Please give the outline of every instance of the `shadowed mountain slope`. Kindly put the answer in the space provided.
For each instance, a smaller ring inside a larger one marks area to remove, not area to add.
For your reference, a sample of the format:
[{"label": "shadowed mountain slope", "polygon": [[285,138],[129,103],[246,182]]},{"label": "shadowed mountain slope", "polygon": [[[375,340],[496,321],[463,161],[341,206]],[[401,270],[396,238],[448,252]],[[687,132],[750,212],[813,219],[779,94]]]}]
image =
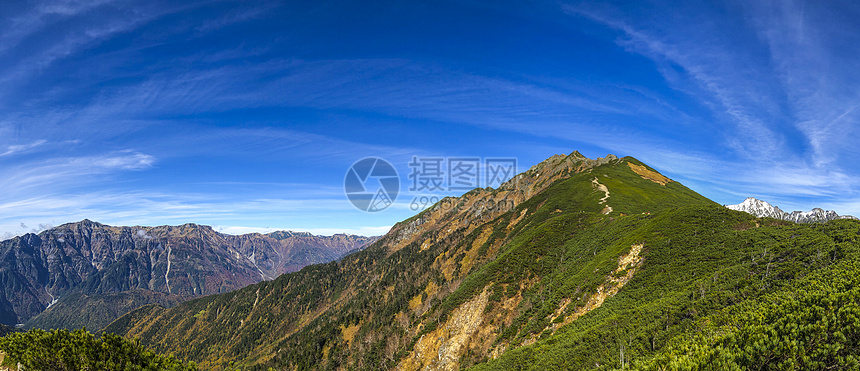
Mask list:
[{"label": "shadowed mountain slope", "polygon": [[306,265],[336,260],[347,252],[373,242],[375,238],[346,235],[326,237],[300,233],[278,232],[269,235],[253,234],[235,236],[218,233],[210,227],[191,224],[178,226],[142,227],[115,227],[86,220],[76,223],[67,224],[36,234],[29,234],[0,242],[0,322],[11,325],[30,321],[27,326],[49,328],[57,327],[74,328],[84,326],[97,329],[130,310],[149,303],[171,306],[193,297],[226,292],[297,270]]}]

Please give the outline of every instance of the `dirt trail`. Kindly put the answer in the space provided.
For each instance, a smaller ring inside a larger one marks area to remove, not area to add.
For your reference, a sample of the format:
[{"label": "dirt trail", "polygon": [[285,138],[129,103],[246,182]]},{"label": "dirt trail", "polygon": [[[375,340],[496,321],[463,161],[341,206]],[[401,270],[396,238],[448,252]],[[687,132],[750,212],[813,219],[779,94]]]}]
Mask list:
[{"label": "dirt trail", "polygon": [[167,267],[165,275],[166,286],[168,290],[169,295],[170,294],[172,293],[169,282],[169,278],[168,278],[171,266],[171,259],[170,261],[171,253],[171,249],[168,242],[167,261]]},{"label": "dirt trail", "polygon": [[595,177],[592,182],[593,186],[597,188],[600,191],[604,192],[605,196],[601,199],[599,203],[606,206],[601,212],[603,214],[608,214],[613,211],[612,207],[604,204],[609,199],[610,195],[608,188],[604,185],[598,182],[598,178]]}]

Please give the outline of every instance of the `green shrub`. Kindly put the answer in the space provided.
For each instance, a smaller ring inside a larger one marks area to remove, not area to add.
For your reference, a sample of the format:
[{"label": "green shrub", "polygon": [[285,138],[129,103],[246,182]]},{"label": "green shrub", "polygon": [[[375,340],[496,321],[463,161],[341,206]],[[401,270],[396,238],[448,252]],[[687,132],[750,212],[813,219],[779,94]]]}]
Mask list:
[{"label": "green shrub", "polygon": [[12,333],[0,339],[0,350],[5,354],[4,365],[13,367],[20,363],[26,371],[93,370],[124,370],[157,371],[168,370],[172,371],[197,370],[195,363],[184,364],[170,356],[161,356],[141,347],[138,342],[134,342],[112,334],[105,334],[97,338],[83,328],[75,331],[61,330],[54,330],[47,332],[40,329],[36,329],[26,332]]}]

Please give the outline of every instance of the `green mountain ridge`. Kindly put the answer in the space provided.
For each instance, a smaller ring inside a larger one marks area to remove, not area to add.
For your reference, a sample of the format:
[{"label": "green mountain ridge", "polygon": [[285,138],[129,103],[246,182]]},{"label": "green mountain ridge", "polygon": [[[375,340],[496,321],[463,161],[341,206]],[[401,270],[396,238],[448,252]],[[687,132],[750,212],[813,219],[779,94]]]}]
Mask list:
[{"label": "green mountain ridge", "polygon": [[[380,319],[375,327],[387,327],[397,314],[405,324],[407,315],[415,318],[409,332],[398,335],[403,344],[409,343],[421,331],[416,328],[431,325],[434,316],[443,315],[445,309],[439,305],[430,310],[434,301],[441,302],[447,292],[454,291],[469,274],[494,258],[504,243],[531,222],[545,219],[559,207],[570,210],[569,214],[599,214],[607,207],[599,202],[606,195],[593,186],[598,175],[617,192],[610,196],[630,201],[619,203],[617,214],[657,211],[673,204],[712,203],[673,181],[664,186],[633,172],[627,163],[644,166],[633,158],[619,159],[609,156],[605,159],[591,160],[575,152],[568,156],[555,156],[529,170],[498,190],[475,190],[451,202],[458,206],[447,210],[439,205],[395,226],[387,236],[363,252],[351,255],[338,262],[306,269],[294,275],[286,275],[268,284],[251,286],[232,295],[209,297],[182,304],[175,310],[165,310],[156,306],[144,308],[112,324],[107,330],[148,338],[165,339],[163,343],[176,342],[174,347],[154,344],[156,349],[173,351],[180,356],[215,365],[217,360],[245,361],[234,354],[246,351],[260,362],[278,363],[261,346],[248,343],[280,342],[285,345],[300,338],[318,335],[301,332],[312,330],[301,322],[320,321],[320,312],[345,313],[334,328],[350,329],[357,325],[352,319],[370,317],[381,308],[374,308],[368,292],[391,313],[392,318]],[[509,222],[515,213],[530,215],[516,223],[522,226],[504,233],[493,233],[493,221],[501,215]],[[403,279],[396,279],[392,272],[385,274],[390,290],[399,294],[379,292],[379,282],[356,272],[396,270]],[[478,200],[517,203],[517,210],[480,210],[472,208]],[[526,195],[541,194],[544,189],[562,186],[555,184],[566,177],[565,189],[550,194],[548,199],[554,206],[538,207],[539,201]],[[170,332],[174,321],[186,330],[199,331],[201,337],[176,339]],[[639,188],[627,188],[616,183],[625,181],[638,182],[653,189],[652,194],[641,196]],[[172,324],[125,330],[137,318],[145,318],[142,322],[154,324],[164,319]],[[446,291],[424,293],[431,298],[415,299],[421,292],[444,286]],[[648,197],[672,200],[671,196],[678,196],[673,202],[655,205]],[[601,168],[618,172],[619,179],[612,179],[608,173],[592,173]],[[232,325],[231,318],[245,318],[236,329]],[[411,301],[415,304],[409,314],[401,309]],[[404,352],[408,345],[402,345],[388,353]],[[214,314],[213,323],[199,321]],[[271,311],[257,310],[261,307],[278,306]],[[271,334],[288,334],[300,332],[294,336],[279,337]],[[485,235],[481,244],[474,243],[481,234]],[[226,341],[206,338],[215,334]],[[446,261],[439,261],[440,252],[446,254]],[[193,311],[193,316],[183,316],[182,311]],[[245,328],[246,321],[252,328],[261,323],[260,329]],[[280,313],[289,313],[284,319],[276,319]],[[285,300],[299,300],[285,306]],[[226,303],[244,303],[241,307]],[[207,349],[218,343],[217,349]],[[418,268],[431,266],[430,270]]]},{"label": "green mountain ridge", "polygon": [[[844,278],[856,261],[860,222],[847,220],[805,226],[726,209],[630,157],[589,160],[576,152],[549,158],[496,189],[476,189],[456,198],[449,198],[396,226],[384,237],[366,249],[331,263],[316,265],[232,292],[191,300],[169,309],[156,305],[145,306],[113,322],[103,331],[140,339],[142,345],[198,363],[205,369],[352,369],[449,370],[472,367],[477,370],[556,369],[718,369],[708,362],[719,357],[719,365],[758,366],[776,365],[765,357],[753,358],[741,336],[758,334],[759,328],[730,337],[723,326],[756,313],[780,313],[780,307],[759,308],[756,300],[808,300],[786,294],[823,274]],[[825,326],[823,347],[842,344],[850,348],[819,353],[836,361],[795,359],[803,344],[773,360],[808,364],[849,365],[856,337],[834,334]],[[809,297],[833,294],[851,306],[854,300],[825,285]]]}]

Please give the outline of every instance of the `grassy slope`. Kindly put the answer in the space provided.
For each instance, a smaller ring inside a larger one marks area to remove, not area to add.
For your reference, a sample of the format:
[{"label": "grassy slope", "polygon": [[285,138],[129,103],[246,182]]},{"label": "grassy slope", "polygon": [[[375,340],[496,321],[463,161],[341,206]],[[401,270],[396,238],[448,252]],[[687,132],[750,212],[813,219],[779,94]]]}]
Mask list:
[{"label": "grassy slope", "polygon": [[[714,347],[722,333],[713,329],[707,339],[677,340],[708,327],[702,324],[716,321],[713,316],[725,307],[739,306],[745,308],[763,297],[797,287],[796,281],[823,271],[837,269],[852,261],[860,232],[860,223],[853,221],[839,221],[822,225],[796,225],[773,220],[757,220],[751,216],[719,207],[682,207],[661,214],[644,222],[630,236],[645,244],[645,264],[625,288],[598,308],[536,344],[507,352],[498,359],[473,367],[477,370],[611,369],[628,365],[632,359],[643,369],[657,369],[697,344],[699,351],[685,365],[696,364],[704,369],[722,369],[708,363],[703,344]],[[734,319],[747,318],[761,308],[739,309]],[[657,354],[653,363],[641,363]],[[723,318],[722,324],[737,323]],[[782,311],[783,316],[794,312]]]},{"label": "grassy slope", "polygon": [[[516,318],[509,324],[503,325],[496,343],[507,342],[517,345],[530,336],[539,335],[551,324],[551,315],[565,298],[571,298],[574,302],[566,313],[571,312],[593,292],[617,266],[617,258],[628,251],[632,244],[642,241],[640,226],[654,219],[657,214],[684,205],[699,205],[708,209],[720,207],[678,183],[672,182],[664,186],[642,179],[623,163],[615,166],[601,166],[588,173],[576,175],[553,186],[540,195],[520,206],[531,214],[512,231],[513,238],[499,257],[468,277],[465,283],[446,299],[442,307],[449,310],[477,294],[485,287],[493,287],[490,307],[497,306],[507,298],[522,295],[524,299],[518,305]],[[603,208],[598,203],[603,194],[594,191],[590,181],[595,178],[610,189],[609,203],[615,211],[608,216],[597,213]],[[480,355],[462,360],[465,365],[487,359]],[[640,165],[634,158],[623,159]],[[620,211],[630,216],[619,216]],[[527,286],[524,282],[535,282]]]}]

